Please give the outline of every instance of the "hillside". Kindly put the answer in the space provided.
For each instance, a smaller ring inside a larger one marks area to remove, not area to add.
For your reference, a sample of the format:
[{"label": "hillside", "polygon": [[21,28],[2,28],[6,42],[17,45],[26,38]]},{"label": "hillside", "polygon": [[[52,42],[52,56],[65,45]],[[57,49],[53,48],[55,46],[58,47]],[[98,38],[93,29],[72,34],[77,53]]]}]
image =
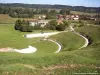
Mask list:
[{"label": "hillside", "polygon": [[[79,50],[75,48],[77,48],[82,45],[82,44],[84,41],[82,38],[76,35],[71,32],[66,33],[62,33],[55,35],[50,38],[55,39],[61,44],[62,44],[63,48],[61,52],[57,53],[58,54],[53,53],[57,47],[56,46],[55,44],[48,42],[43,41],[36,43],[39,38],[27,39],[21,36],[24,34],[27,34],[25,33],[21,33],[13,29],[13,25],[5,25],[7,26],[1,25],[3,26],[0,26],[0,46],[3,47],[7,47],[7,46],[11,47],[20,48],[25,47],[29,44],[30,44],[39,48],[38,52],[29,54],[20,54],[15,52],[11,52],[5,53],[4,52],[0,53],[0,75],[37,75],[72,75],[76,73],[83,73],[87,74],[88,73],[97,74],[99,75],[100,73],[100,36],[100,27],[96,26],[87,26],[81,27],[76,29],[77,32],[82,32],[90,36],[92,40],[92,43],[87,47]],[[48,53],[49,52],[51,53]]]},{"label": "hillside", "polygon": [[4,4],[0,3],[0,7],[19,7],[30,8],[43,9],[41,8],[52,9],[67,9],[72,11],[76,11],[87,12],[96,13],[100,13],[100,7],[89,7],[79,6],[75,6],[61,5],[50,5],[36,4],[22,4],[18,3],[8,4]]}]

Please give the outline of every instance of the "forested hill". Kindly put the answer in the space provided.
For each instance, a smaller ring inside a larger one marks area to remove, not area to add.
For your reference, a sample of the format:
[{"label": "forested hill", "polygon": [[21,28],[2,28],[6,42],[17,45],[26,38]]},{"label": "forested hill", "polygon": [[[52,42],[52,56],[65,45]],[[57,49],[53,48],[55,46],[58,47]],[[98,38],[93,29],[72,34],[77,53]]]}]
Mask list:
[{"label": "forested hill", "polygon": [[0,7],[17,7],[30,8],[38,8],[36,9],[43,8],[56,9],[67,9],[72,11],[76,11],[87,12],[96,13],[100,13],[100,7],[89,7],[79,6],[75,6],[61,5],[51,5],[43,4],[45,5],[41,4],[24,4],[18,3],[6,4],[0,3]]}]

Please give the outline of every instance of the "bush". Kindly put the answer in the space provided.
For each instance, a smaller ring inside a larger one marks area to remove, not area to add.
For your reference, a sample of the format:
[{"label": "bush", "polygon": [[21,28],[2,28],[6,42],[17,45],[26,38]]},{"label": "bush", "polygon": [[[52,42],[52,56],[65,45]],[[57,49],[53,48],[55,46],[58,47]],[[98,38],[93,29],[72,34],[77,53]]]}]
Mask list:
[{"label": "bush", "polygon": [[58,25],[57,21],[55,20],[53,20],[49,22],[48,25],[44,26],[48,29],[53,30],[64,31],[66,28],[67,27],[69,26],[68,22],[64,21]]},{"label": "bush", "polygon": [[61,24],[57,26],[56,29],[56,30],[60,31],[64,31],[66,28],[67,27],[63,24]]},{"label": "bush", "polygon": [[23,32],[32,32],[32,28],[33,30],[32,26],[30,26],[28,21],[22,20],[24,21],[18,20],[17,20],[15,24],[15,28],[14,26],[15,30],[19,30]]},{"label": "bush", "polygon": [[47,28],[52,30],[56,30],[57,25],[58,25],[56,21],[57,20],[53,20],[49,22],[48,25],[46,25]]}]

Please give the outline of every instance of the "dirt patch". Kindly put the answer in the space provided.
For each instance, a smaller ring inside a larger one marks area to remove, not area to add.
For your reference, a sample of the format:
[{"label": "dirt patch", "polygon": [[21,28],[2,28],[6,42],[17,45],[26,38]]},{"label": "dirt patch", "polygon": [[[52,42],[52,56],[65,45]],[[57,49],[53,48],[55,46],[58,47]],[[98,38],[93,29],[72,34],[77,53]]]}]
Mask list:
[{"label": "dirt patch", "polygon": [[77,64],[67,64],[63,65],[54,65],[47,67],[43,67],[43,70],[50,70],[61,69],[61,68],[66,69],[69,68],[67,69],[73,68],[86,67],[93,68],[100,69],[100,67],[98,67],[94,65],[89,65]]},{"label": "dirt patch", "polygon": [[0,48],[0,52],[13,52],[14,51],[13,48],[8,47],[6,48]]},{"label": "dirt patch", "polygon": [[31,65],[24,64],[23,63],[24,67],[29,68],[33,70],[36,69],[36,68]]}]

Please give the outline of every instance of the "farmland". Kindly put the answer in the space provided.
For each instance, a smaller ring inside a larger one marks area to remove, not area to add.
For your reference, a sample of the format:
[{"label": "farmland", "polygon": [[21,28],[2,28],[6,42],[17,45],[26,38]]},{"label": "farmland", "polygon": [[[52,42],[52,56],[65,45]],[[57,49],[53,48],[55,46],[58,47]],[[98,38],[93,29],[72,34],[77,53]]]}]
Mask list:
[{"label": "farmland", "polygon": [[94,16],[99,13],[89,13],[76,11],[71,11],[71,13],[76,14],[83,15],[87,15]]},{"label": "farmland", "polygon": [[7,14],[0,14],[0,23],[4,24],[9,23],[14,23],[16,20],[16,18],[12,18]]}]

